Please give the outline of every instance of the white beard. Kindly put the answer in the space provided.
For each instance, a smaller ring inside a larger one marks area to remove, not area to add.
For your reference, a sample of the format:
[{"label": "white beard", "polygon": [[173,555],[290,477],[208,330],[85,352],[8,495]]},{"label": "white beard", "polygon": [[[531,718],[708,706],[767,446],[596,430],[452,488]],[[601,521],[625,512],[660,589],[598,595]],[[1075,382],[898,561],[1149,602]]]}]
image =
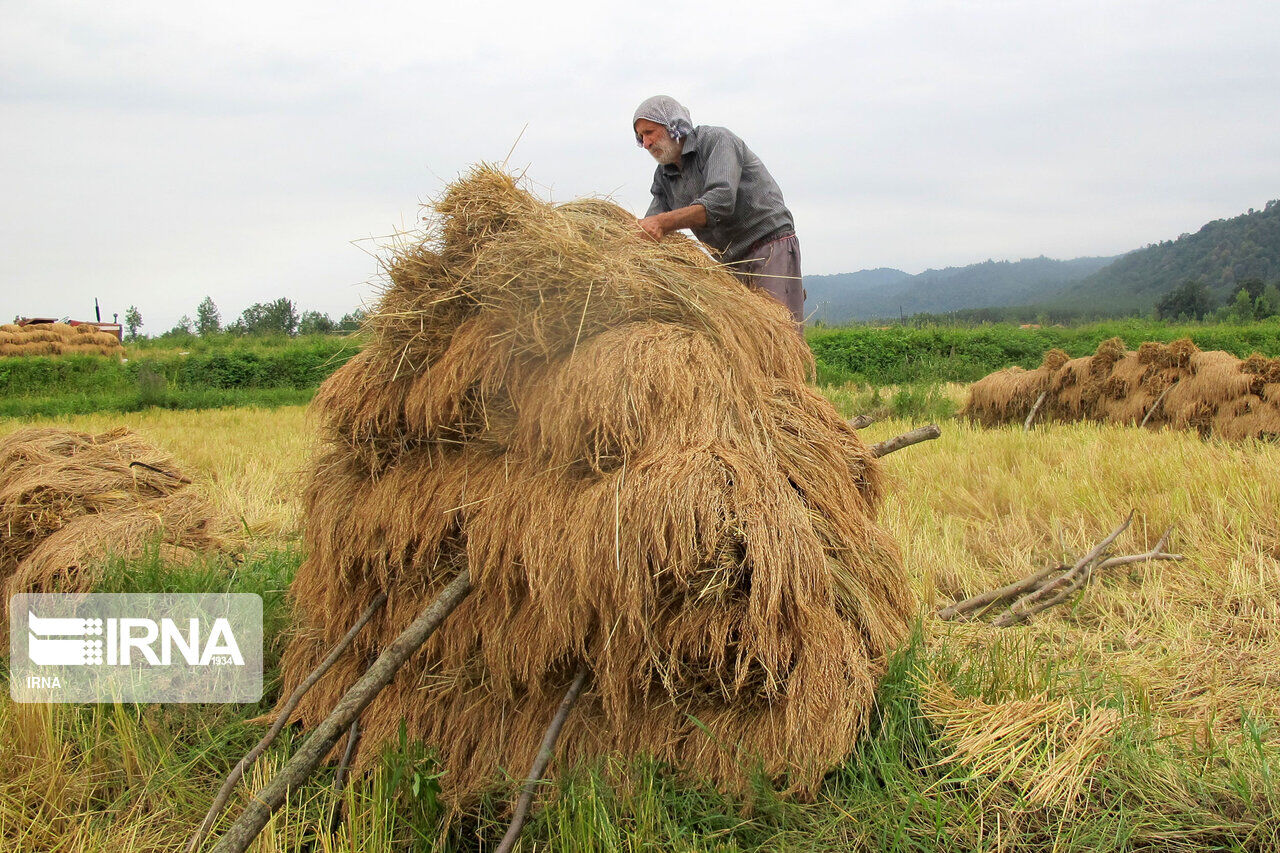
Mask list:
[{"label": "white beard", "polygon": [[650,149],[650,153],[659,164],[666,165],[673,165],[679,162],[682,154],[683,142],[678,140],[668,138],[668,139],[655,143]]}]

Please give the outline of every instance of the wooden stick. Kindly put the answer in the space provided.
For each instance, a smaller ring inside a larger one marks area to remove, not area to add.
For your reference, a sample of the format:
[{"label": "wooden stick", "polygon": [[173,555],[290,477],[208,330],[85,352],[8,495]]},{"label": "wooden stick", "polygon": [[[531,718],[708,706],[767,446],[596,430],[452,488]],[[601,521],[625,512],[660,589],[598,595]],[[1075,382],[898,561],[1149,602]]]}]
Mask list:
[{"label": "wooden stick", "polygon": [[1042,602],[1051,598],[1056,598],[1056,593],[1065,588],[1073,592],[1087,581],[1091,566],[1132,522],[1134,513],[1132,509],[1125,520],[1118,526],[1110,534],[1083,557],[1067,572],[1028,594],[1011,605],[1005,613],[992,623],[998,627],[1006,627],[1024,620],[1033,614],[1045,608],[1037,606]]},{"label": "wooden stick", "polygon": [[129,467],[140,467],[171,478],[183,484],[192,484],[191,480],[185,476],[167,471],[147,463],[135,460],[129,463]]},{"label": "wooden stick", "polygon": [[1032,428],[1035,418],[1046,398],[1048,391],[1046,390],[1039,395],[1035,402],[1024,423],[1024,431],[1028,431]]},{"label": "wooden stick", "polygon": [[246,772],[267,749],[287,723],[291,714],[304,696],[328,671],[345,652],[357,635],[387,601],[387,595],[380,592],[371,602],[355,623],[339,641],[322,661],[295,690],[281,708],[273,725],[267,733],[237,764],[225,780],[199,828],[190,840],[186,849],[187,853],[195,853],[204,841],[217,818],[221,813],[236,785]]},{"label": "wooden stick", "polygon": [[546,732],[540,749],[530,770],[514,812],[512,821],[505,835],[496,849],[496,853],[510,853],[519,837],[528,814],[537,787],[553,755],[555,745],[562,727],[577,699],[586,680],[588,670],[585,663],[577,672]]},{"label": "wooden stick", "polygon": [[991,623],[996,627],[1007,627],[1030,619],[1033,615],[1057,605],[1068,599],[1085,584],[1089,576],[1088,572],[1082,571],[1073,575],[1065,576],[1072,578],[1066,583],[1061,585],[1057,593],[1020,608],[1028,599],[1024,599],[1018,602],[998,618]]},{"label": "wooden stick", "polygon": [[1145,427],[1150,418],[1157,411],[1165,397],[1177,382],[1171,384],[1162,391],[1145,415],[1139,425],[1139,429]]},{"label": "wooden stick", "polygon": [[1097,565],[1094,571],[1100,571],[1105,569],[1140,561],[1159,560],[1181,561],[1185,559],[1183,555],[1167,553],[1164,549],[1172,532],[1172,527],[1167,529],[1153,549],[1142,554],[1110,558]]},{"label": "wooden stick", "polygon": [[1033,615],[1063,602],[1087,583],[1095,572],[1108,568],[1140,561],[1158,559],[1181,560],[1183,555],[1169,554],[1163,550],[1173,529],[1167,530],[1152,550],[1143,554],[1101,559],[1114,539],[1132,522],[1133,510],[1125,521],[1074,566],[1067,574],[1018,601],[996,620],[992,624],[998,627],[1006,627],[1024,621]]},{"label": "wooden stick", "polygon": [[[1163,548],[1171,531],[1167,531],[1152,550],[1142,554],[1114,557],[1094,564],[1078,574],[1075,580],[1057,594],[1016,615],[1007,612],[1004,616],[992,623],[997,627],[1004,627],[1024,621],[1034,615],[1064,602],[1089,581],[1092,575],[1105,569],[1141,561],[1160,560],[1181,561],[1184,555],[1165,553]],[[1004,621],[1007,616],[1009,621]]]},{"label": "wooden stick", "polygon": [[345,786],[347,774],[358,748],[362,732],[359,726],[359,716],[352,722],[347,734],[348,741],[342,758],[336,771],[333,786],[336,797],[331,810],[328,829],[330,835],[336,834],[341,824],[342,816],[342,802],[341,795]]},{"label": "wooden stick", "polygon": [[370,668],[342,698],[327,718],[320,723],[295,754],[270,783],[255,795],[245,810],[214,848],[214,853],[243,853],[263,829],[273,813],[285,800],[290,789],[295,788],[307,779],[355,719],[393,679],[400,668],[426,641],[443,621],[472,590],[469,571],[464,568],[413,623],[400,634],[380,655]]},{"label": "wooden stick", "polygon": [[1092,562],[1098,558],[1115,540],[1122,533],[1129,527],[1136,511],[1132,509],[1123,522],[1119,525],[1102,541],[1076,563],[1074,569],[1079,569]]},{"label": "wooden stick", "polygon": [[1132,510],[1124,521],[1101,542],[1069,568],[1064,565],[1050,566],[1023,579],[943,608],[937,611],[938,618],[945,620],[980,617],[994,605],[1013,600],[1012,604],[991,624],[997,627],[1007,627],[1026,621],[1034,615],[1068,600],[1091,580],[1093,575],[1104,570],[1142,561],[1160,560],[1181,561],[1184,555],[1168,553],[1165,549],[1172,532],[1170,527],[1150,551],[1140,554],[1104,558],[1112,543],[1131,524],[1134,514]]},{"label": "wooden stick", "polygon": [[945,621],[949,621],[983,611],[993,605],[1035,589],[1053,573],[1067,570],[1067,566],[1050,564],[1045,569],[995,590],[977,595],[939,610],[936,616]]},{"label": "wooden stick", "polygon": [[903,434],[878,443],[871,447],[872,457],[879,458],[909,446],[926,441],[938,438],[941,434],[940,428],[935,424],[931,424],[911,430]]}]

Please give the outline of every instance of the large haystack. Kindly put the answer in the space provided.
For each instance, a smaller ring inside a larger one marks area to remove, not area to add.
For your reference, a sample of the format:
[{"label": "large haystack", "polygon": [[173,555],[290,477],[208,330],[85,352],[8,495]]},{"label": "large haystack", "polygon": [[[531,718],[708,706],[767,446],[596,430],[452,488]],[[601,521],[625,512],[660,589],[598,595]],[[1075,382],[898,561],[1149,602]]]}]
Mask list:
[{"label": "large haystack", "polygon": [[52,356],[77,354],[122,357],[125,351],[121,342],[115,335],[102,331],[93,324],[33,323],[24,326],[5,324],[0,327],[0,357],[11,356]]},{"label": "large haystack", "polygon": [[648,754],[730,789],[740,788],[754,766],[808,793],[853,748],[890,651],[904,638],[913,606],[894,542],[874,522],[881,476],[865,445],[829,404],[804,384],[811,360],[786,311],[719,268],[691,241],[675,236],[656,246],[641,236],[631,215],[606,201],[543,204],[501,173],[483,168],[451,186],[435,207],[439,227],[427,240],[400,250],[389,264],[390,286],[369,323],[370,345],[326,382],[314,403],[329,439],[305,493],[307,559],[292,586],[299,629],[285,656],[283,695],[287,697],[380,589],[390,602],[346,658],[305,699],[298,713],[308,726],[322,718],[375,654],[412,620],[463,565],[476,589],[363,715],[362,761],[373,760],[401,726],[440,750],[446,799],[459,808],[508,774],[523,775],[574,672],[585,662],[591,679],[562,736],[558,752],[569,763],[609,753]]},{"label": "large haystack", "polygon": [[1047,392],[1036,419],[1063,421],[1080,420],[1196,430],[1206,437],[1212,435],[1229,439],[1272,438],[1280,435],[1280,359],[1255,354],[1243,360],[1221,351],[1201,352],[1188,338],[1167,344],[1144,342],[1137,351],[1127,351],[1119,338],[1103,341],[1094,356],[1070,359],[1060,350],[1048,351],[1043,366],[1033,371],[1011,368],[993,373],[973,385],[962,415],[985,426],[1024,422],[1042,392]]},{"label": "large haystack", "polygon": [[9,596],[22,592],[78,592],[90,590],[98,578],[99,561],[108,554],[132,557],[158,540],[172,558],[187,550],[203,550],[221,546],[227,525],[218,521],[204,498],[191,488],[170,457],[125,428],[97,435],[50,428],[27,428],[0,438],[0,575],[6,627]]}]

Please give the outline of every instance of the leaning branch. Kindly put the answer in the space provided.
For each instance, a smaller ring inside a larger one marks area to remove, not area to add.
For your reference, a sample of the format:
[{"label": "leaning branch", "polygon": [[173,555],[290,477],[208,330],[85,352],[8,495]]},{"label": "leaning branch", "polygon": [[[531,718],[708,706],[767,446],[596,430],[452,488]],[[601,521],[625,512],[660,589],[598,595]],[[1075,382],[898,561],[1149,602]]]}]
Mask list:
[{"label": "leaning branch", "polygon": [[287,723],[293,711],[305,695],[328,671],[345,652],[358,634],[387,601],[387,594],[379,592],[358,619],[321,662],[295,690],[281,708],[273,725],[264,737],[240,760],[227,777],[209,809],[202,824],[190,840],[186,849],[187,853],[195,853],[204,841],[217,818],[225,807],[230,795],[246,771],[267,749]]},{"label": "leaning branch", "polygon": [[1046,398],[1048,391],[1046,390],[1038,396],[1024,423],[1024,431],[1030,431],[1037,415]]},{"label": "leaning branch", "polygon": [[359,726],[359,716],[352,722],[347,734],[347,743],[341,760],[335,773],[333,790],[335,794],[335,800],[331,809],[328,826],[329,835],[336,834],[341,824],[342,818],[342,792],[346,784],[348,773],[359,747],[362,732]]},{"label": "leaning branch", "polygon": [[537,788],[554,753],[554,749],[561,730],[583,687],[588,673],[585,663],[577,672],[546,732],[542,744],[523,786],[510,826],[494,853],[510,853],[520,835]]},{"label": "leaning branch", "polygon": [[192,480],[182,475],[171,472],[138,460],[135,460],[129,463],[129,467],[140,467],[173,479],[178,482],[185,484],[191,484]]},{"label": "leaning branch", "polygon": [[284,801],[290,789],[298,787],[310,776],[357,717],[392,680],[401,667],[426,641],[445,619],[472,590],[469,571],[464,568],[417,619],[390,644],[360,679],[349,689],[330,714],[316,728],[282,770],[254,797],[241,815],[214,848],[214,853],[243,853],[263,829],[273,813]]},{"label": "leaning branch", "polygon": [[1149,410],[1147,411],[1139,425],[1139,428],[1143,428],[1160,407],[1165,397],[1174,386],[1175,383],[1165,388],[1156,399]]},{"label": "leaning branch", "polygon": [[909,446],[926,441],[938,438],[941,434],[940,428],[935,424],[931,424],[911,430],[903,434],[878,443],[870,447],[873,457],[879,458]]}]

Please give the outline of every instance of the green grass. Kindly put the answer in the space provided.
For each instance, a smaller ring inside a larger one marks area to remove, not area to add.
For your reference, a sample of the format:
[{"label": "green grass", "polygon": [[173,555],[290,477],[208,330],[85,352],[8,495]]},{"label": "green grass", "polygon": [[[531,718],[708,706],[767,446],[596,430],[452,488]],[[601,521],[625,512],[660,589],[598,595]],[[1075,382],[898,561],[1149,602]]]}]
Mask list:
[{"label": "green grass", "polygon": [[101,412],[129,413],[148,409],[197,410],[238,406],[269,408],[308,403],[321,382],[357,351],[358,339],[329,336],[273,340],[225,338],[189,352],[147,348],[134,352],[128,361],[80,355],[60,357],[25,357],[0,359],[0,418],[60,417]]},{"label": "green grass", "polygon": [[[174,349],[171,342],[149,341],[131,346],[128,362],[87,356],[0,358],[0,417],[24,418],[105,412],[130,412],[154,406],[176,409],[198,409],[242,405],[274,407],[305,402],[322,381],[360,349],[360,336],[319,335],[295,338],[239,338],[223,335],[208,339],[193,338],[184,350]],[[1024,329],[1013,325],[852,327],[811,329],[806,337],[815,355],[818,385],[912,386],[905,394],[917,397],[939,383],[973,381],[995,370],[1014,365],[1037,367],[1046,350],[1058,346],[1074,356],[1092,353],[1103,339],[1121,336],[1132,348],[1147,340],[1169,341],[1188,336],[1203,349],[1221,349],[1242,357],[1256,351],[1280,356],[1280,319],[1244,324],[1174,324],[1131,319],[1076,326]],[[888,411],[905,416],[938,406],[926,399],[902,400]]]},{"label": "green grass", "polygon": [[[1054,659],[1019,632],[975,655],[926,635],[918,626],[908,646],[892,660],[868,728],[848,761],[831,772],[815,802],[795,802],[760,778],[747,796],[731,797],[641,757],[569,769],[555,784],[556,794],[526,827],[523,849],[590,851],[643,850],[734,851],[953,850],[1275,850],[1280,842],[1280,750],[1261,721],[1246,719],[1240,739],[1197,746],[1164,738],[1121,684],[1101,682],[1071,660]],[[36,849],[54,839],[130,839],[129,849],[177,849],[198,822],[222,779],[263,730],[243,721],[272,707],[278,687],[278,663],[289,620],[284,591],[300,559],[296,550],[255,553],[239,563],[212,557],[186,567],[165,565],[154,552],[135,560],[109,562],[100,591],[238,591],[263,595],[268,650],[267,693],[255,706],[215,705],[138,706],[126,705],[53,706],[40,735],[60,745],[60,760],[33,777],[8,768],[0,787],[0,832],[19,849]],[[922,710],[922,690],[939,679],[958,695],[989,698],[1054,694],[1125,711],[1125,723],[1111,734],[1085,797],[1072,805],[1034,802],[1016,781],[975,774],[965,764],[946,762],[950,748]],[[488,850],[505,829],[504,804],[511,791],[498,790],[465,819],[448,825],[438,797],[441,782],[429,748],[402,735],[367,776],[355,779],[341,797],[351,815],[335,840],[323,830],[334,802],[331,767],[297,790],[270,830],[270,849],[302,851],[319,842],[346,850]],[[32,808],[32,785],[50,776],[69,780],[58,796],[59,808]],[[287,732],[265,757],[278,770],[304,736]],[[225,828],[245,803],[244,785],[220,827]],[[13,705],[8,705],[6,725],[14,726]]]},{"label": "green grass", "polygon": [[90,396],[130,392],[153,385],[176,390],[219,389],[314,388],[360,349],[358,338],[313,336],[277,340],[230,339],[221,346],[186,351],[135,349],[127,361],[86,355],[51,357],[14,357],[0,359],[0,396]]},{"label": "green grass", "polygon": [[1269,356],[1280,356],[1280,320],[1275,319],[1248,324],[1178,324],[1132,319],[1101,322],[1075,327],[1049,327],[1025,329],[1009,324],[992,324],[973,327],[940,325],[875,327],[859,326],[809,331],[806,336],[818,364],[818,384],[840,384],[853,381],[882,385],[921,382],[970,382],[998,369],[1016,365],[1028,368],[1039,366],[1046,350],[1060,347],[1073,356],[1090,355],[1105,338],[1120,337],[1133,349],[1145,341],[1169,341],[1188,336],[1203,350],[1224,350],[1242,358],[1257,350]]},{"label": "green grass", "polygon": [[891,418],[918,421],[942,422],[952,418],[958,409],[957,395],[939,382],[918,382],[886,387],[849,382],[844,384],[823,386],[818,389],[844,417],[851,418],[857,415],[866,415],[878,421]]},{"label": "green grass", "polygon": [[199,410],[232,407],[274,408],[308,403],[316,391],[310,388],[184,389],[166,389],[156,391],[109,392],[100,394],[78,393],[74,394],[0,398],[0,417],[27,419],[57,417],[104,412],[126,413],[155,408],[174,410]]}]

